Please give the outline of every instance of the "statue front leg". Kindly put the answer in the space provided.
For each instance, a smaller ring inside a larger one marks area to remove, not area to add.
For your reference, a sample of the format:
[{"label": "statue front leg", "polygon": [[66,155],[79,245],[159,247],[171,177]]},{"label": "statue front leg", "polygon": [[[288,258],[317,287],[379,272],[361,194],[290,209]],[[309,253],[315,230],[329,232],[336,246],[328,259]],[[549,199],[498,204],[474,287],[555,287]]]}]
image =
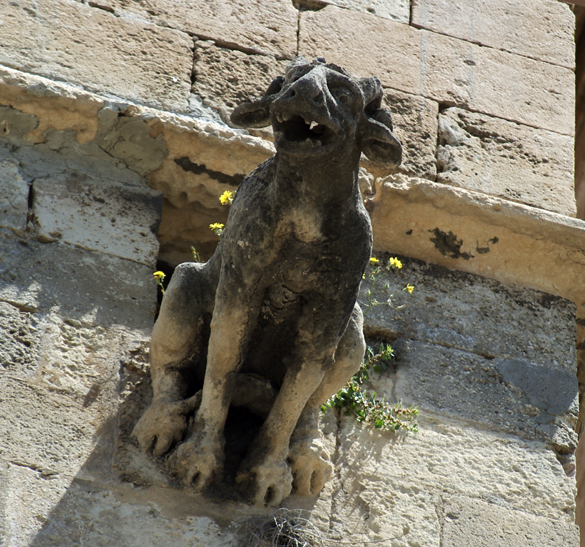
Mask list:
[{"label": "statue front leg", "polygon": [[358,370],[363,360],[366,348],[363,332],[363,317],[359,304],[356,303],[348,325],[336,349],[334,363],[326,372],[321,383],[307,403],[299,419],[291,439],[288,460],[294,477],[293,489],[296,493],[307,496],[317,496],[332,475],[332,467],[330,455],[325,447],[323,436],[319,426],[319,418],[322,413],[321,406],[344,386]]},{"label": "statue front leg", "polygon": [[179,446],[169,459],[169,465],[180,477],[184,483],[199,491],[205,488],[222,473],[224,457],[224,439],[223,432],[238,371],[241,367],[251,328],[255,321],[257,306],[250,306],[249,300],[242,296],[228,302],[222,301],[217,302],[211,324],[211,332],[208,349],[208,356],[200,407],[195,417],[193,430],[189,438]]}]

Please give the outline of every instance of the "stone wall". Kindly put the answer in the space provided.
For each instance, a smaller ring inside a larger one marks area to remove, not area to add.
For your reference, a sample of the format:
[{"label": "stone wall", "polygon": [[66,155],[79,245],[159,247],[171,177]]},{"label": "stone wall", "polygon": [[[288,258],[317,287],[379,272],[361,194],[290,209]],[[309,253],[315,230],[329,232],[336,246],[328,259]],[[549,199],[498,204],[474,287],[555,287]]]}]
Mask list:
[{"label": "stone wall", "polygon": [[[580,422],[578,399],[585,338],[584,223],[575,217],[573,150],[575,110],[574,13],[557,0],[460,2],[441,0],[281,0],[273,1],[61,0],[0,0],[0,383],[0,544],[8,546],[127,545],[237,545],[237,525],[252,517],[270,516],[272,511],[248,507],[219,490],[200,497],[177,485],[160,464],[139,453],[128,434],[149,399],[148,341],[157,303],[152,270],[192,259],[191,245],[208,258],[218,241],[207,225],[227,217],[217,198],[273,153],[270,130],[245,131],[230,126],[229,113],[240,100],[261,93],[294,55],[323,56],[360,76],[379,76],[406,155],[399,172],[389,173],[364,159],[362,177],[369,200],[378,258],[400,255],[404,267],[385,278],[396,307],[376,306],[366,312],[366,335],[393,343],[397,357],[391,370],[373,379],[374,389],[389,400],[419,405],[421,433],[405,437],[379,432],[329,410],[322,423],[336,473],[317,500],[288,499],[288,508],[303,509],[328,541],[399,546],[541,546],[578,545],[575,517],[575,450]],[[409,282],[416,287],[411,297],[401,289]]]}]

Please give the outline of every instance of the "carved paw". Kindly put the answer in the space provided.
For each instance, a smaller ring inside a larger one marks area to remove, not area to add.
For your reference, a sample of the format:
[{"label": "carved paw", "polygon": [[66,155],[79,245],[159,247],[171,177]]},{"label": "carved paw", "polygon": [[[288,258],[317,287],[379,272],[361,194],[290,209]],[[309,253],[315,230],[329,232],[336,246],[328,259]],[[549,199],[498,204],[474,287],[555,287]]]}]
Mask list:
[{"label": "carved paw", "polygon": [[165,401],[153,402],[140,419],[135,426],[132,435],[138,442],[142,450],[146,452],[151,450],[156,457],[164,454],[183,439],[187,428],[187,415],[198,407],[200,402],[200,392],[194,396],[183,401],[169,402]]},{"label": "carved paw", "polygon": [[178,447],[168,460],[168,465],[182,480],[185,485],[190,486],[197,492],[207,488],[212,482],[216,478],[222,473],[224,456],[223,445],[219,440],[211,441],[200,434],[196,434]]},{"label": "carved paw", "polygon": [[290,450],[288,458],[294,478],[293,487],[296,493],[307,496],[317,496],[331,477],[332,471],[329,454],[318,439],[303,439],[294,443]]},{"label": "carved paw", "polygon": [[271,506],[279,505],[282,500],[289,496],[292,490],[292,474],[289,466],[285,460],[279,460],[278,461],[266,462],[254,466],[248,467],[245,462],[241,470],[236,479],[240,489],[255,505],[260,506],[266,505]]}]

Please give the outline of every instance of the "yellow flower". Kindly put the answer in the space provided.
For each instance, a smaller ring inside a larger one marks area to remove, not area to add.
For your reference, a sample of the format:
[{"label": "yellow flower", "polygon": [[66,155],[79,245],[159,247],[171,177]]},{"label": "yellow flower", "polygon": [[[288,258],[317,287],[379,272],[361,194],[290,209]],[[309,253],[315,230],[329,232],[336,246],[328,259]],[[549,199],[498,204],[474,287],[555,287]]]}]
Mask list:
[{"label": "yellow flower", "polygon": [[409,293],[409,294],[413,294],[412,293],[414,289],[414,286],[409,284],[407,284],[406,289]]},{"label": "yellow flower", "polygon": [[399,269],[401,269],[403,266],[402,262],[399,259],[395,257],[391,257],[389,260],[389,266]]},{"label": "yellow flower", "polygon": [[379,263],[379,259],[375,258],[376,257],[371,257],[370,259],[370,263],[371,265],[375,265],[375,264]]},{"label": "yellow flower", "polygon": [[167,275],[163,272],[161,271],[157,271],[153,274],[155,278],[156,282],[163,281],[166,276]]},{"label": "yellow flower", "polygon": [[214,223],[209,225],[209,227],[217,236],[221,236],[223,232],[224,226],[224,224],[220,223]]},{"label": "yellow flower", "polygon": [[219,198],[220,203],[223,205],[231,205],[233,202],[234,196],[234,192],[227,190],[223,192]]}]

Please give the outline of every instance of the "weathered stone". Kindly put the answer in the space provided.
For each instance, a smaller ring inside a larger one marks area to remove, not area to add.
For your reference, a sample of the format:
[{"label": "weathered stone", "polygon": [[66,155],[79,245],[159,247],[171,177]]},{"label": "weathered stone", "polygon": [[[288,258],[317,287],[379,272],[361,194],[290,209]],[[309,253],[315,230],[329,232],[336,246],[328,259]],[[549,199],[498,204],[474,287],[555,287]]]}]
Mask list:
[{"label": "weathered stone", "polygon": [[[476,354],[489,360],[497,358],[520,360],[560,370],[576,379],[575,306],[570,301],[531,289],[506,286],[494,280],[402,257],[403,269],[392,269],[377,276],[372,297],[382,304],[370,306],[366,292],[372,289],[372,282],[367,278],[362,284],[360,302],[363,310],[366,333],[392,339],[401,337],[421,341]],[[412,295],[404,290],[407,284],[415,286]],[[391,293],[392,307],[385,303]],[[495,247],[503,242],[488,244]]]},{"label": "weathered stone", "polygon": [[546,129],[570,136],[574,135],[575,116],[574,95],[575,76],[571,69],[484,47],[424,30],[421,45],[421,82],[422,94],[450,106],[458,106],[535,127]]},{"label": "weathered stone", "polygon": [[195,53],[192,92],[201,98],[204,104],[219,111],[224,122],[231,124],[229,117],[233,109],[239,104],[253,97],[262,96],[274,78],[279,74],[283,73],[288,61],[279,61],[272,56],[262,55],[251,55],[235,50],[226,49],[215,46],[213,42],[195,41]]},{"label": "weathered stone", "polygon": [[[329,5],[319,11],[310,11],[302,12],[299,39],[299,54],[308,58],[322,56],[329,62],[338,63],[355,76],[366,77],[375,74],[381,81],[384,87],[401,90],[416,95],[421,94],[420,57],[421,32],[413,27],[368,14]],[[378,39],[381,35],[391,37],[391,47],[383,40]]]},{"label": "weathered stone", "polygon": [[447,547],[464,547],[473,545],[475,547],[557,547],[561,545],[568,547],[577,547],[579,543],[579,530],[574,524],[566,521],[533,516],[475,498],[459,496],[446,496],[443,500],[442,509],[444,520],[441,546]]},{"label": "weathered stone", "polygon": [[573,168],[573,141],[571,137],[469,112],[456,108],[450,108],[443,111],[439,116],[438,181],[520,202],[570,216],[576,214]]},{"label": "weathered stone", "polygon": [[568,299],[580,307],[585,301],[585,292],[581,281],[585,275],[585,262],[583,258],[583,239],[585,235],[585,222],[561,215],[454,187],[396,174],[378,183],[376,196],[368,202],[374,233],[375,249],[380,252],[390,252],[497,279],[504,283],[530,287]]},{"label": "weathered stone", "polygon": [[0,300],[8,303],[23,311],[47,313],[53,308],[59,309],[60,316],[70,321],[99,326],[106,329],[115,325],[122,325],[129,330],[149,332],[153,322],[156,289],[151,267],[100,253],[96,253],[61,243],[42,244],[34,241],[21,240],[9,231],[0,230]]},{"label": "weathered stone", "polygon": [[132,260],[154,267],[156,263],[158,248],[156,234],[160,220],[160,213],[162,198],[159,192],[146,187],[141,190],[105,185],[96,185],[81,177],[69,176],[35,180],[33,184],[34,198],[33,204],[34,220],[40,240],[47,242],[59,240],[85,248]]},{"label": "weathered stone", "polygon": [[[440,412],[453,417],[464,417],[469,421],[530,439],[539,439],[550,443],[559,438],[557,430],[567,431],[562,423],[576,424],[578,409],[578,388],[576,375],[558,367],[537,365],[524,360],[500,359],[489,359],[475,354],[424,342],[399,340],[394,344],[397,354],[395,379],[390,375],[376,383],[376,392],[402,400],[407,407],[415,403],[422,412],[431,411]],[[573,431],[571,435],[556,445],[568,453],[576,449],[577,436]]]},{"label": "weathered stone", "polygon": [[403,160],[399,170],[402,172],[434,180],[437,172],[435,153],[437,140],[437,130],[438,104],[421,96],[415,96],[388,89],[385,92],[384,104],[391,110],[393,123],[398,137],[401,141],[403,148]]},{"label": "weathered stone", "polygon": [[28,208],[29,187],[28,183],[24,180],[20,171],[18,162],[9,160],[0,160],[0,227],[8,228],[20,231],[24,230],[27,222]]},{"label": "weathered stone", "polygon": [[[103,547],[114,544],[136,547],[153,545],[153,541],[163,541],[169,545],[188,545],[212,547],[238,547],[233,531],[219,526],[212,516],[207,516],[204,504],[198,504],[189,499],[169,500],[170,495],[161,488],[154,497],[144,496],[127,485],[116,488],[103,487],[99,489],[96,485],[79,481],[72,484],[54,510],[47,516],[42,528],[37,524],[37,529],[41,528],[28,545],[32,547],[74,547],[85,543],[94,547]],[[22,520],[12,513],[14,520]]]},{"label": "weathered stone", "polygon": [[[355,298],[371,252],[371,227],[359,192],[358,169],[362,151],[372,161],[398,167],[403,152],[393,132],[389,111],[381,107],[384,92],[378,78],[352,79],[337,66],[317,59],[310,63],[300,58],[272,81],[264,95],[239,105],[232,113],[232,122],[242,127],[273,127],[277,153],[244,179],[234,199],[220,245],[208,263],[179,265],[166,289],[152,336],[151,366],[154,398],[132,431],[142,450],[160,458],[177,445],[167,462],[183,483],[200,491],[208,488],[223,473],[225,458],[223,435],[230,404],[238,406],[236,392],[243,382],[225,380],[235,374],[261,378],[267,385],[268,397],[261,429],[239,465],[236,480],[244,495],[256,505],[277,505],[295,489],[302,496],[316,496],[330,477],[329,455],[323,447],[317,423],[321,402],[338,391],[360,366],[364,349],[361,312]],[[188,428],[188,414],[195,413],[193,429]]]},{"label": "weathered stone", "polygon": [[22,0],[18,3],[8,3],[3,9],[3,35],[0,47],[0,63],[60,80],[65,80],[100,92],[104,92],[166,109],[184,111],[188,110],[188,102],[192,61],[192,41],[185,33],[128,18],[120,18],[111,13],[70,0],[42,1]]},{"label": "weathered stone", "polygon": [[574,42],[574,17],[569,6],[562,3],[548,0],[527,1],[503,0],[474,3],[457,3],[446,0],[413,0],[412,9],[412,24],[432,31],[514,53],[549,63],[557,64],[571,69],[575,67]]},{"label": "weathered stone", "polygon": [[[418,506],[415,493],[426,493],[427,499],[434,497],[438,503],[440,494],[445,491],[478,498],[530,514],[570,523],[574,515],[575,480],[566,475],[554,452],[542,442],[521,439],[516,436],[479,429],[465,422],[465,416],[454,419],[425,410],[419,416],[420,433],[404,438],[357,423],[352,416],[342,416],[336,464],[340,473],[340,482],[332,495],[337,500],[333,520],[336,529],[344,527],[348,535],[360,525],[369,529],[368,508],[357,502],[357,497],[364,499],[364,490],[381,505],[378,512],[387,523],[392,523],[394,513],[388,505],[396,503],[394,497],[403,493],[412,495],[412,500],[402,516],[408,518],[408,509]],[[408,527],[415,533],[424,531],[424,521],[413,517]],[[421,507],[416,512],[422,516],[425,507]],[[432,545],[436,543],[420,541],[421,545]]]},{"label": "weathered stone", "polygon": [[[451,106],[457,106],[569,135],[574,134],[574,73],[570,69],[481,46],[465,41],[418,29],[359,12],[329,6],[318,12],[303,12],[300,36],[300,53],[307,56],[324,56],[328,61],[340,64],[357,76],[377,75],[385,87],[391,88],[426,97]],[[379,36],[392,36],[391,50]]]},{"label": "weathered stone", "polygon": [[399,22],[408,24],[410,17],[410,3],[406,0],[325,0],[324,3],[336,5],[343,8],[369,13],[381,17]]},{"label": "weathered stone", "polygon": [[296,46],[297,22],[297,12],[289,0],[272,0],[268,2],[248,2],[244,0],[183,0],[179,1],[167,0],[144,0],[140,2],[129,0],[102,0],[105,5],[113,7],[117,13],[136,15],[149,19],[159,25],[178,29],[205,40],[213,40],[220,45],[253,53],[272,54],[287,58],[294,57]]}]

